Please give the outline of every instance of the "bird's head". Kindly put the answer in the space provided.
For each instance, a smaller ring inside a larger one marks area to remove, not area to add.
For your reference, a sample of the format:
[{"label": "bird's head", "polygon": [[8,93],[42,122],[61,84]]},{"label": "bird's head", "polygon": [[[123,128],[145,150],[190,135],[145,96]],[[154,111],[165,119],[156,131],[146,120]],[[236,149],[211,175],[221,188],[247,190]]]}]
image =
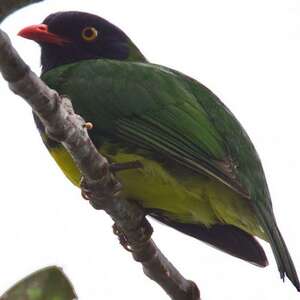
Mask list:
[{"label": "bird's head", "polygon": [[43,72],[47,71],[57,66],[75,62],[82,60],[95,59],[109,59],[135,61],[147,61],[135,45],[131,41],[124,32],[114,25],[103,19],[95,15],[87,13],[72,11],[67,12],[60,12],[49,15],[41,24],[29,26],[20,31],[19,35],[25,38],[33,40],[41,46],[41,63]]}]

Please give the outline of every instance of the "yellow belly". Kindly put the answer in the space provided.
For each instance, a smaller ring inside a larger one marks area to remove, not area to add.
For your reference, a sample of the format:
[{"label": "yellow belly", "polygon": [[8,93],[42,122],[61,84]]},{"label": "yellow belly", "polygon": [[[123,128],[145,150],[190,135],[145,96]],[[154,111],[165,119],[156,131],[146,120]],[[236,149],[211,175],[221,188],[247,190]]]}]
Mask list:
[{"label": "yellow belly", "polygon": [[[208,226],[218,223],[222,223],[234,225],[246,231],[251,234],[264,238],[264,233],[258,224],[255,216],[250,204],[251,200],[245,199],[221,183],[216,180],[203,175],[202,176],[186,169],[182,169],[182,173],[180,177],[173,175],[165,169],[157,162],[136,154],[120,153],[113,155],[109,155],[113,162],[122,162],[139,161],[143,164],[143,168],[120,171],[117,175],[123,183],[123,192],[125,197],[138,201],[143,207],[162,210],[166,216],[174,220],[181,222],[201,224]],[[62,170],[71,182],[78,186],[80,181],[80,173],[70,156],[63,147],[57,147],[49,150],[52,155]],[[104,148],[101,148],[101,154],[106,155]]]}]

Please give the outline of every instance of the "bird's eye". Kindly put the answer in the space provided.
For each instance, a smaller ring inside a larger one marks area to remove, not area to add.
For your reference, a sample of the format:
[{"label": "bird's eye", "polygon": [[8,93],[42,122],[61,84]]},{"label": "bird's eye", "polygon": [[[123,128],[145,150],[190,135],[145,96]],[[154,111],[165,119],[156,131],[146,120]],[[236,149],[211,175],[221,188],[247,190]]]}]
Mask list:
[{"label": "bird's eye", "polygon": [[90,42],[94,41],[97,38],[98,34],[98,30],[93,27],[87,27],[83,29],[81,33],[81,36],[85,41]]}]

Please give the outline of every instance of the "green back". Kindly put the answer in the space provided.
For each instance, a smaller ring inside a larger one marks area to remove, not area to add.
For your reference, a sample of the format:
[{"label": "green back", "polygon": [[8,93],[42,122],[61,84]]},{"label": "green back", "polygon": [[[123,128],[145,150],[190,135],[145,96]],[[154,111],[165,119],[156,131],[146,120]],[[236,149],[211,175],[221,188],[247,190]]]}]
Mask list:
[{"label": "green back", "polygon": [[164,67],[140,62],[125,62],[106,60],[90,60],[59,67],[44,74],[43,78],[49,86],[55,89],[60,93],[71,97],[75,111],[94,124],[94,128],[90,134],[97,147],[104,143],[136,151],[157,160],[162,164],[168,161],[167,168],[174,164],[210,176],[220,181],[242,196],[253,205],[254,211],[258,220],[269,240],[277,262],[279,271],[282,278],[287,275],[300,292],[300,286],[296,271],[286,246],[275,221],[268,189],[263,170],[258,156],[249,138],[237,120],[212,92],[196,81],[180,73]]},{"label": "green back", "polygon": [[94,142],[100,145],[108,139],[112,142],[135,146],[142,148],[169,158],[188,168],[215,177],[245,197],[256,199],[271,207],[268,191],[263,171],[257,154],[249,138],[239,123],[231,113],[212,92],[196,81],[184,75],[172,70],[161,66],[144,63],[122,62],[106,60],[80,62],[60,67],[43,75],[43,79],[54,89],[71,97],[75,110],[87,120],[93,122],[95,128],[91,134]]}]

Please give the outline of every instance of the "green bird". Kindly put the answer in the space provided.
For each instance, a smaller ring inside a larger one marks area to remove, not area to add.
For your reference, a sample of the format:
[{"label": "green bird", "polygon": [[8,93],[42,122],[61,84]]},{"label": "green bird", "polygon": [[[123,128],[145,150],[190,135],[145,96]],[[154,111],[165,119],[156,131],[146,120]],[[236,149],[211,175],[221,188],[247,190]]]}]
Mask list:
[{"label": "green bird", "polygon": [[[261,162],[251,141],[239,122],[224,104],[207,88],[195,80],[179,72],[166,67],[149,63],[140,51],[124,32],[109,22],[95,15],[81,12],[58,12],[47,17],[42,24],[27,27],[20,31],[19,35],[37,42],[41,47],[42,79],[52,88],[70,97],[75,111],[95,126],[90,132],[91,139],[100,152],[108,158],[110,162],[119,163],[139,161],[144,168],[130,169],[119,172],[118,176],[123,184],[123,193],[125,197],[140,204],[147,214],[180,231],[205,242],[234,256],[260,266],[266,266],[268,262],[263,249],[254,236],[258,237],[270,243],[277,263],[281,278],[287,276],[299,292],[300,286],[293,262],[275,220],[271,200]],[[50,153],[71,182],[78,186],[82,175],[63,146],[47,136],[39,117],[34,116],[44,142]]]}]

